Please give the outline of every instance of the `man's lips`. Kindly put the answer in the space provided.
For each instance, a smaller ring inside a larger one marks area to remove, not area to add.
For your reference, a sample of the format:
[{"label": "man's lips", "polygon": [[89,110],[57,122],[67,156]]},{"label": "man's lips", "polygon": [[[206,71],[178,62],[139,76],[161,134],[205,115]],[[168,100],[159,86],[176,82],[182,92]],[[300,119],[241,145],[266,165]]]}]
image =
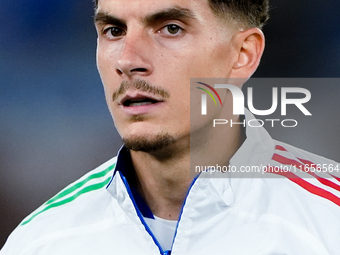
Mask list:
[{"label": "man's lips", "polygon": [[119,101],[119,105],[122,105],[126,107],[143,105],[147,104],[151,104],[159,102],[163,102],[164,100],[153,95],[150,95],[146,93],[128,93]]},{"label": "man's lips", "polygon": [[118,104],[122,108],[124,112],[130,115],[136,115],[145,114],[156,107],[161,106],[164,102],[164,100],[152,94],[151,95],[147,93],[143,93],[137,92],[139,93],[128,93],[120,100]]}]

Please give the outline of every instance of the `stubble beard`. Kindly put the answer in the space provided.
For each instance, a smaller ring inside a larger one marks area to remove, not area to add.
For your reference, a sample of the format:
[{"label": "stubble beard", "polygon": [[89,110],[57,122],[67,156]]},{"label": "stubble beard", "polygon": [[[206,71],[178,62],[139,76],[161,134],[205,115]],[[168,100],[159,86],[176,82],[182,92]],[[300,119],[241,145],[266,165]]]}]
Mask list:
[{"label": "stubble beard", "polygon": [[135,136],[124,138],[123,137],[123,142],[126,148],[135,151],[148,152],[146,153],[161,151],[163,150],[170,145],[175,143],[175,138],[169,134],[167,133],[160,133],[156,135],[157,136],[151,138],[144,135],[140,136]]}]

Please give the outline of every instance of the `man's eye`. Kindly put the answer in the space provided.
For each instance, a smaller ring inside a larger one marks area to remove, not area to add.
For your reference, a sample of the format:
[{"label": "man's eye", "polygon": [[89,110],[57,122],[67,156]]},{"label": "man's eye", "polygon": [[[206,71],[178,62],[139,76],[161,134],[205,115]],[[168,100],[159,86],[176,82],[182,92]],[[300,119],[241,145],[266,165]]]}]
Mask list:
[{"label": "man's eye", "polygon": [[171,24],[167,25],[160,30],[160,32],[162,32],[167,35],[171,35],[172,36],[180,34],[183,30],[181,27],[175,24]]},{"label": "man's eye", "polygon": [[108,28],[104,30],[104,34],[108,36],[109,38],[114,37],[112,38],[117,37],[123,36],[125,35],[125,31],[122,29],[118,27],[112,27]]},{"label": "man's eye", "polygon": [[178,26],[173,24],[169,25],[168,24],[167,29],[170,34],[176,34],[182,29]]}]

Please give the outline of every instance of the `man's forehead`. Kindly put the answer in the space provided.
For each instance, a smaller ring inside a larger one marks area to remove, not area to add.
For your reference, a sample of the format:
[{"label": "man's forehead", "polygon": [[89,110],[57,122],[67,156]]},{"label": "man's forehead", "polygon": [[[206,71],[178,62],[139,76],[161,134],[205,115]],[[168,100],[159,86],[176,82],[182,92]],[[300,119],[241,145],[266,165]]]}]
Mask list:
[{"label": "man's forehead", "polygon": [[142,18],[153,13],[167,9],[172,8],[185,9],[189,10],[194,14],[201,12],[205,12],[209,7],[208,0],[127,0],[98,0],[98,7],[96,12],[108,13],[120,16],[122,18],[126,18],[135,17]]}]

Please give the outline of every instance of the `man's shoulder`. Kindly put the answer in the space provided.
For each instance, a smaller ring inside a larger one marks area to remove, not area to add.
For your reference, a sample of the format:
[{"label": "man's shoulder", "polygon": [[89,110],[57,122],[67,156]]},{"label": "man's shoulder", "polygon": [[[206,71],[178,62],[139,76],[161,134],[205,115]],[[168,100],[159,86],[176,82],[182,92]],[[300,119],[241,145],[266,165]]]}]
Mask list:
[{"label": "man's shoulder", "polygon": [[286,230],[286,234],[299,233],[313,240],[320,243],[329,251],[333,254],[335,247],[340,247],[334,237],[340,235],[340,221],[339,217],[340,213],[340,164],[335,161],[298,148],[282,142],[274,141],[275,147],[272,157],[267,167],[266,173],[263,179],[253,180],[262,187],[258,193],[255,202],[262,205],[260,212],[263,213],[262,218],[268,220],[269,224],[274,224],[283,234]]},{"label": "man's shoulder", "polygon": [[[289,215],[289,218],[297,217],[302,221],[315,221],[315,225],[325,220],[324,224],[330,226],[335,223],[340,227],[340,221],[337,219],[340,212],[340,164],[332,160],[312,153],[282,142],[275,141],[275,150],[267,170],[269,179],[274,177],[275,180],[269,182],[271,191],[275,194],[276,202],[272,202],[277,206],[272,207],[274,211],[278,210],[282,213]],[[333,223],[329,220],[333,218]],[[275,178],[276,177],[284,177],[282,178]]]},{"label": "man's shoulder", "polygon": [[30,247],[33,243],[38,242],[42,238],[47,238],[57,233],[61,233],[70,229],[76,229],[105,220],[106,206],[111,200],[111,195],[105,190],[112,177],[116,162],[116,157],[115,157],[89,172],[76,181],[72,183],[46,202],[32,213],[25,218],[9,237],[1,253],[2,254],[20,254]]},{"label": "man's shoulder", "polygon": [[93,170],[89,172],[77,180],[66,187],[28,216],[21,222],[20,226],[24,226],[34,221],[39,221],[45,213],[53,209],[63,209],[67,207],[71,207],[79,205],[79,201],[85,199],[82,199],[86,196],[91,196],[95,191],[99,191],[106,187],[112,177],[112,174],[115,167],[116,161],[116,156]]}]

